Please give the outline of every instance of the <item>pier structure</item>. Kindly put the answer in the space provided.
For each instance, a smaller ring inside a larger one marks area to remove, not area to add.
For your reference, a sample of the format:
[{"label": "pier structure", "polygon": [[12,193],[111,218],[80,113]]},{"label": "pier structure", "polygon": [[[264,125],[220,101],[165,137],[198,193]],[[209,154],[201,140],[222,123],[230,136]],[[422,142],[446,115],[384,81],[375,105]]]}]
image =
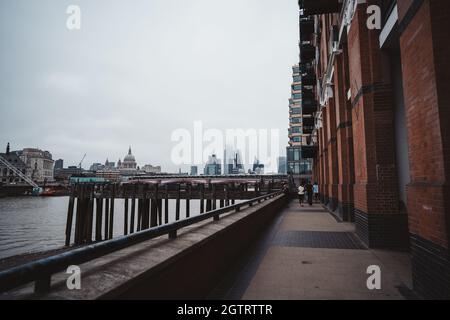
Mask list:
[{"label": "pier structure", "polygon": [[[281,191],[287,183],[287,176],[246,176],[176,177],[159,176],[153,177],[141,177],[122,183],[82,183],[72,186],[68,207],[66,230],[66,247],[72,244],[80,245],[113,238],[115,210],[115,199],[123,199],[124,212],[123,235],[126,235],[169,223],[170,204],[174,205],[175,221],[188,218],[193,214],[200,214],[235,204],[237,200],[248,200],[277,191]],[[191,204],[194,200],[199,203],[199,212],[191,213]],[[184,217],[181,216],[181,210],[182,200],[185,206]],[[175,200],[174,204],[168,200]]]}]

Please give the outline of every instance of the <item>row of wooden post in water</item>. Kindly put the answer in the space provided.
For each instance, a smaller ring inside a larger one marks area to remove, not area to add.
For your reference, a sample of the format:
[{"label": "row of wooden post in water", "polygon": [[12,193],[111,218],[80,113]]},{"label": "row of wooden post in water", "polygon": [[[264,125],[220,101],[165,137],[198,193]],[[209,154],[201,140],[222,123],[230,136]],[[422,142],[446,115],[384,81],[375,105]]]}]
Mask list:
[{"label": "row of wooden post in water", "polygon": [[123,234],[127,235],[139,231],[169,223],[169,200],[175,200],[175,221],[181,220],[180,214],[181,200],[185,200],[185,218],[190,217],[191,201],[199,200],[200,214],[222,207],[235,204],[236,200],[250,199],[278,190],[282,189],[282,182],[271,180],[265,181],[261,179],[253,182],[217,182],[200,183],[195,181],[184,183],[161,183],[157,181],[117,184],[113,183],[105,184],[84,183],[72,186],[68,209],[66,229],[66,247],[72,244],[81,245],[113,238],[115,211],[115,199],[124,199],[124,213]]}]

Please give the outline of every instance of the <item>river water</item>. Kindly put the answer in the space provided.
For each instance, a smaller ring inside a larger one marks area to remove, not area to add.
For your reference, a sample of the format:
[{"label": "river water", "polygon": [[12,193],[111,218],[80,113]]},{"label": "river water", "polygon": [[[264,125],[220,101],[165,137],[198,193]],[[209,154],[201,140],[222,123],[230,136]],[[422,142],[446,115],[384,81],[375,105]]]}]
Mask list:
[{"label": "river water", "polygon": [[[16,255],[36,252],[60,248],[64,246],[65,240],[65,232],[67,215],[68,197],[12,197],[10,198],[0,198],[0,259]],[[124,211],[124,199],[115,199],[115,205],[114,228],[114,237],[123,235]],[[191,216],[198,214],[200,206],[199,200],[191,200],[190,207],[190,212]],[[169,207],[169,222],[175,221],[175,200],[170,200]],[[185,203],[181,199],[180,210],[181,219],[185,217]]]}]

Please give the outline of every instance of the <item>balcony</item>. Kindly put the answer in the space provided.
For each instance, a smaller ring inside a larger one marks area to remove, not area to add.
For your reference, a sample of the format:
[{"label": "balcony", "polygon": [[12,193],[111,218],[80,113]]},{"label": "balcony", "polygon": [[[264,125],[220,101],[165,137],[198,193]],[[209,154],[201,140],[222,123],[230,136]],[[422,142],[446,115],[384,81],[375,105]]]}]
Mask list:
[{"label": "balcony", "polygon": [[303,43],[300,45],[301,57],[301,62],[305,63],[306,62],[310,62],[315,59],[315,47],[308,43]]},{"label": "balcony", "polygon": [[306,16],[335,13],[339,13],[342,5],[341,1],[337,0],[299,0],[299,5],[300,9],[303,9],[303,15]]},{"label": "balcony", "polygon": [[[302,74],[302,85],[305,86],[315,86],[317,81],[316,77],[314,73],[315,72],[310,72]],[[304,87],[303,90],[305,90]]]},{"label": "balcony", "polygon": [[309,100],[305,100],[304,99],[302,108],[303,110],[303,115],[315,115],[313,114],[318,111],[317,110],[318,105],[316,100],[311,100],[307,99]]},{"label": "balcony", "polygon": [[302,146],[301,148],[302,158],[305,159],[311,159],[315,158],[317,154],[318,148],[317,146]]},{"label": "balcony", "polygon": [[304,117],[303,120],[303,134],[312,134],[313,130],[314,130],[315,126],[314,118],[310,117]]},{"label": "balcony", "polygon": [[310,17],[306,17],[308,18],[301,18],[300,21],[300,39],[302,42],[305,41],[311,41],[314,33],[314,21],[315,20]]}]

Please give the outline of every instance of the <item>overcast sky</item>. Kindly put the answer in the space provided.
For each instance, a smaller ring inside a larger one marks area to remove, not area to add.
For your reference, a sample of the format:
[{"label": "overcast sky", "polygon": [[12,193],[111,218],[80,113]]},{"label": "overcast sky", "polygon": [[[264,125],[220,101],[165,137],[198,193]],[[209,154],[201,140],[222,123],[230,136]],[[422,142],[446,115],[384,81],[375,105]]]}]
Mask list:
[{"label": "overcast sky", "polygon": [[[287,145],[288,112],[291,78],[291,66],[298,62],[298,6],[296,0],[97,0],[70,1],[54,0],[0,0],[0,145],[2,152],[9,141],[12,148],[37,147],[51,151],[54,159],[63,158],[66,165],[77,165],[86,152],[85,169],[94,162],[115,161],[124,157],[130,144],[139,165],[149,164],[160,165],[167,171],[176,171],[178,167],[171,163],[171,133],[180,128],[192,130],[194,121],[201,120],[205,129],[211,128],[223,130],[236,128],[281,129],[280,152]],[[73,4],[81,7],[81,31],[69,31],[66,27],[67,7]]]}]

